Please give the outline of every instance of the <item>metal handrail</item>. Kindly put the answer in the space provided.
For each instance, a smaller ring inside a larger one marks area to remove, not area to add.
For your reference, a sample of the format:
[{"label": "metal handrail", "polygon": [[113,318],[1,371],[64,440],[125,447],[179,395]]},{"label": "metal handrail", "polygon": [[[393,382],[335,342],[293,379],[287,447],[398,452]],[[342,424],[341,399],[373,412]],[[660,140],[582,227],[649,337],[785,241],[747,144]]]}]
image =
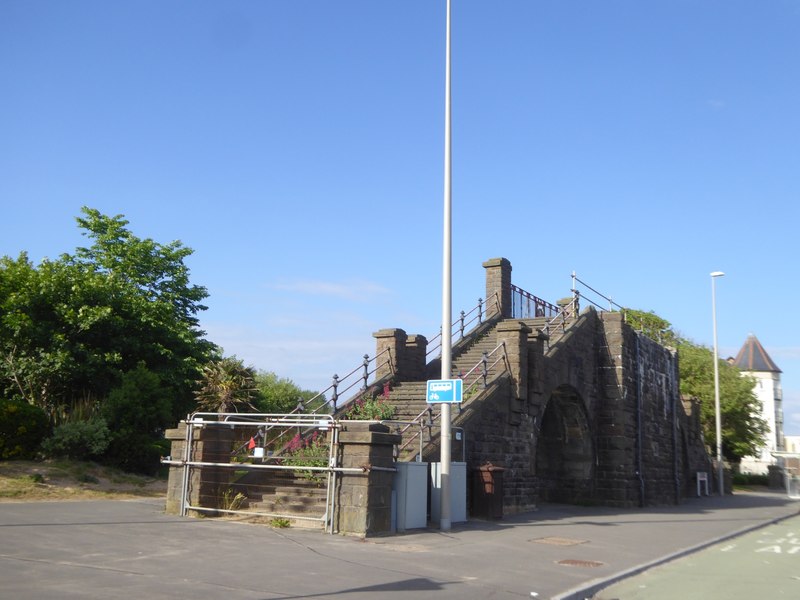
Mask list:
[{"label": "metal handrail", "polygon": [[[513,318],[553,317],[557,315],[560,310],[558,306],[544,300],[512,284],[510,285],[511,295],[511,313]],[[530,311],[533,306],[533,312]]]},{"label": "metal handrail", "polygon": [[[477,305],[468,312],[461,311],[459,318],[452,323],[453,331],[452,341],[456,341],[464,338],[466,332],[474,323],[476,327],[483,324],[485,316],[488,312],[489,301],[484,302],[480,297]],[[440,354],[442,343],[442,331],[440,326],[439,332],[428,341],[428,345],[426,351],[426,362],[430,362],[432,358],[434,358]],[[494,295],[495,310],[499,310],[499,299],[496,291]]]},{"label": "metal handrail", "polygon": [[611,297],[606,296],[589,285],[577,277],[577,276],[574,270],[572,273],[572,291],[574,297],[580,295],[580,293],[577,289],[577,283],[579,283],[586,288],[604,300],[609,304],[607,309],[591,299],[584,296],[589,303],[601,310],[613,311],[615,306],[621,311],[624,307],[613,301]]},{"label": "metal handrail", "polygon": [[[460,378],[464,381],[463,393],[466,397],[471,389],[472,389],[482,380],[484,384],[484,389],[488,387],[488,374],[490,370],[502,361],[506,365],[503,372],[511,370],[510,369],[505,348],[505,342],[502,342],[491,351],[485,354],[469,371]],[[429,405],[415,417],[403,428],[399,432],[401,436],[413,426],[419,426],[420,430],[401,444],[399,450],[402,451],[408,447],[419,437],[421,446],[422,442],[422,433],[424,428],[432,429],[435,421],[439,418],[439,415],[433,411],[432,406]],[[488,359],[502,348],[502,353],[490,365]],[[476,375],[471,383],[467,383],[468,378],[474,373]],[[423,422],[427,412],[427,423]],[[479,373],[477,371],[479,367],[483,367]]]},{"label": "metal handrail", "polygon": [[[481,360],[479,361],[468,371],[461,378],[464,382],[463,394],[467,394],[481,379],[483,380],[484,388],[488,387],[488,373],[502,360],[505,365],[504,371],[510,371],[510,364],[509,366],[504,340],[491,351],[484,354]],[[490,366],[487,360],[502,347],[502,352]],[[467,384],[467,380],[472,373],[476,372],[472,383]],[[482,367],[481,372],[477,374],[478,367]]]},{"label": "metal handrail", "polygon": [[[333,412],[337,411],[337,403],[340,396],[350,391],[356,384],[361,383],[360,391],[364,392],[370,387],[369,379],[380,367],[387,364],[393,375],[394,368],[391,358],[391,349],[387,348],[372,358],[365,354],[361,364],[341,378],[336,374],[333,375],[331,385],[304,402],[300,400],[295,408],[287,414],[300,416],[305,415],[312,416],[324,414],[323,411]],[[285,429],[272,441],[277,441],[288,435]],[[269,424],[264,433],[274,429],[279,424]],[[341,390],[339,386],[352,378],[354,378]],[[314,406],[315,402],[320,404],[307,411],[305,407]],[[332,391],[331,399],[326,398],[326,394]],[[378,362],[386,354],[385,362]],[[360,377],[354,377],[357,373],[361,373]]]},{"label": "metal handrail", "polygon": [[[429,437],[435,421],[439,418],[439,414],[434,412],[432,406],[429,405],[412,420],[412,424],[407,425],[398,432],[402,436],[415,424],[419,426],[419,431],[401,444],[399,448],[399,453],[411,445],[415,440],[419,439],[421,449],[420,454],[422,451],[422,436],[424,428],[428,428],[429,432]],[[422,421],[427,412],[428,416],[427,422]]]},{"label": "metal handrail", "polygon": [[[337,411],[339,397],[348,392],[359,383],[361,383],[360,391],[365,392],[369,386],[369,378],[377,371],[380,366],[387,365],[393,374],[394,367],[391,358],[391,348],[386,348],[371,359],[366,353],[361,364],[342,377],[334,374],[330,385],[315,396],[306,401],[305,405],[310,405],[321,399],[325,400],[320,405],[312,410],[310,414],[315,414],[327,407],[331,407],[333,412]],[[304,411],[305,407],[299,404],[294,412]],[[387,355],[385,361],[379,364],[379,360],[383,355]],[[352,378],[354,378],[343,388],[339,387]],[[326,399],[326,394],[332,391],[331,397]],[[360,372],[361,376],[357,378],[352,377]],[[369,367],[374,362],[374,368]]]}]

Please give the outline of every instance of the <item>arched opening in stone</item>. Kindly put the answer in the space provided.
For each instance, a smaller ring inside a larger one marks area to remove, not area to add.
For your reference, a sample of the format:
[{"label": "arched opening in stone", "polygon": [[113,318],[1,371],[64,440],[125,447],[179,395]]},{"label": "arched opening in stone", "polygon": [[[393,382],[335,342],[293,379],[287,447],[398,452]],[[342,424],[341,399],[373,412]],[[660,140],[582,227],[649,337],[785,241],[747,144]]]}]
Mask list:
[{"label": "arched opening in stone", "polygon": [[582,503],[592,499],[595,458],[594,446],[583,401],[574,389],[568,386],[561,386],[552,393],[543,415],[537,444],[535,465],[537,478],[539,482],[539,499],[546,502]]}]

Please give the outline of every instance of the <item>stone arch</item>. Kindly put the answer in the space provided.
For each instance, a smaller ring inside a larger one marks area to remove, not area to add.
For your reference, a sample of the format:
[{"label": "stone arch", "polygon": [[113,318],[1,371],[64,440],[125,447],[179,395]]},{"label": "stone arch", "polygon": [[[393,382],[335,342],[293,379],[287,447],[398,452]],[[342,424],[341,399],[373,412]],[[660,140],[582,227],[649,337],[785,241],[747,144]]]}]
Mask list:
[{"label": "stone arch", "polygon": [[575,503],[584,502],[592,498],[595,461],[595,450],[588,418],[583,400],[575,389],[567,385],[563,385],[553,391],[543,414],[536,445],[535,474],[539,483],[539,496],[541,501],[550,502]]}]

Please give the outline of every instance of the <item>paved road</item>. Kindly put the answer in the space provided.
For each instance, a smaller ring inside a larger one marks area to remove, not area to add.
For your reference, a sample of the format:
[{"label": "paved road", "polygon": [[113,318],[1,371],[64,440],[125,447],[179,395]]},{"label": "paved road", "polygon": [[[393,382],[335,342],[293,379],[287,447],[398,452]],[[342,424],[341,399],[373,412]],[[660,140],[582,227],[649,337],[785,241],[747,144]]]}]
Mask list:
[{"label": "paved road", "polygon": [[434,597],[441,600],[547,598],[574,600],[586,598],[621,574],[735,533],[797,515],[799,505],[778,494],[738,494],[733,496],[690,499],[680,506],[630,510],[553,505],[495,522],[474,521],[455,525],[450,533],[426,530],[395,536],[364,540],[295,529],[279,529],[215,519],[180,518],[163,514],[162,501],[101,501],[0,504],[0,597],[18,600],[166,598],[257,600],[312,598],[363,600],[376,597],[402,600]]},{"label": "paved road", "polygon": [[800,517],[792,517],[761,529],[720,543],[700,552],[689,555],[625,580],[602,591],[595,596],[595,600],[671,600],[677,598],[684,600],[703,600],[722,598],[729,600],[761,598],[778,599],[800,599]]}]

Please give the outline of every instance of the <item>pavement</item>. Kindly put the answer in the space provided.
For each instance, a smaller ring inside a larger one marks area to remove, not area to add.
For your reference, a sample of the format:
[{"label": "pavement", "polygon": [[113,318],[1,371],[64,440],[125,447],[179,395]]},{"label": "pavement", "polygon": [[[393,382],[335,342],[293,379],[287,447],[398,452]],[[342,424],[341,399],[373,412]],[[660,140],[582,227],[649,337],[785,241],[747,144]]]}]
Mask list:
[{"label": "pavement", "polygon": [[[490,521],[456,522],[448,533],[429,528],[392,536],[360,539],[300,529],[280,529],[222,519],[165,516],[163,500],[0,503],[0,597],[18,600],[147,598],[153,600],[175,598],[243,600],[306,599],[365,600],[369,598],[506,599],[533,598],[558,600],[654,598],[736,598],[739,591],[763,597],[800,597],[797,589],[800,540],[800,504],[776,492],[745,492],[723,497],[690,498],[678,506],[626,510],[546,504],[537,511]],[[674,578],[691,581],[679,572],[657,581],[655,576],[688,560],[696,581],[709,574],[749,584],[722,595],[707,592],[697,596],[676,593]],[[764,571],[764,561],[779,562],[779,572]],[[658,589],[667,589],[669,596],[656,596]]]}]

